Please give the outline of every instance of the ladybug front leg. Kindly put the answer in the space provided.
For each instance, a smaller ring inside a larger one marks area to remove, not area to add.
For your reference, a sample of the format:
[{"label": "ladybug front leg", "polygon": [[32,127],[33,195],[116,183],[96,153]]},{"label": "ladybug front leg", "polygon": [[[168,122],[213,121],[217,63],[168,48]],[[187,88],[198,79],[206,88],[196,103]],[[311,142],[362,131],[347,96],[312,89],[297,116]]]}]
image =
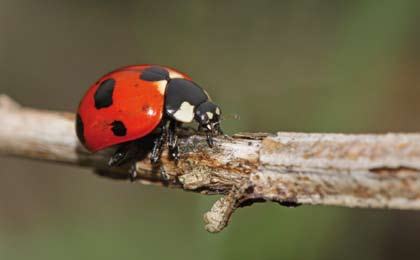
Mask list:
[{"label": "ladybug front leg", "polygon": [[170,157],[175,160],[178,160],[179,156],[178,139],[177,133],[177,129],[180,125],[179,122],[175,121],[176,120],[171,120],[169,125],[168,132],[168,144]]},{"label": "ladybug front leg", "polygon": [[206,140],[209,147],[212,148],[214,143],[212,135],[212,132],[211,132],[207,129],[200,125],[199,125],[197,129],[198,132],[204,132],[206,135]]},{"label": "ladybug front leg", "polygon": [[212,135],[212,133],[208,131],[206,133],[206,139],[209,147],[212,148],[214,143]]}]

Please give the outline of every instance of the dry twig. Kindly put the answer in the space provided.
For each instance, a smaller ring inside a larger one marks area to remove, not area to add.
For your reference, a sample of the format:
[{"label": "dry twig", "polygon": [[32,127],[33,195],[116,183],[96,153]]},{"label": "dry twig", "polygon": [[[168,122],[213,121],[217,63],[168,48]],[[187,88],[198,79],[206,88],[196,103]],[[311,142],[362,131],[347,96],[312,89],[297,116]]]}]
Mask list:
[{"label": "dry twig", "polygon": [[[151,168],[148,158],[136,162],[137,182],[160,185],[208,194],[224,194],[222,198],[217,201],[209,212],[205,214],[206,229],[211,232],[218,232],[226,226],[233,211],[239,207],[262,201],[274,201],[287,206],[303,204],[334,205],[338,206],[407,209],[416,210],[420,209],[420,134],[347,135],[341,134],[314,134],[280,132],[274,135],[260,134],[238,134],[231,138],[217,138],[213,149],[208,148],[204,138],[196,135],[180,138],[181,157],[177,164],[167,159],[167,155],[163,154],[163,164],[170,178],[166,181],[156,170]],[[128,180],[129,176],[126,168],[109,168],[106,164],[108,152],[90,154],[80,146],[74,132],[74,114],[44,111],[21,107],[4,94],[0,99],[0,154],[92,167],[103,176]]]}]

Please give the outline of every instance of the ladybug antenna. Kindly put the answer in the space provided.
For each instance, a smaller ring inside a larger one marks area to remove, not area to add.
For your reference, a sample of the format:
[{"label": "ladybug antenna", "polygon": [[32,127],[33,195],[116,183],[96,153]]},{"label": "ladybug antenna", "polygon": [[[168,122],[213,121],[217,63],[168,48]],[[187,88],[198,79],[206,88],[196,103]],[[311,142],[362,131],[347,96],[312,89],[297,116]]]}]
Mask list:
[{"label": "ladybug antenna", "polygon": [[240,115],[238,114],[228,114],[223,116],[221,116],[220,121],[225,121],[223,120],[234,118],[232,119],[238,120],[240,119]]}]

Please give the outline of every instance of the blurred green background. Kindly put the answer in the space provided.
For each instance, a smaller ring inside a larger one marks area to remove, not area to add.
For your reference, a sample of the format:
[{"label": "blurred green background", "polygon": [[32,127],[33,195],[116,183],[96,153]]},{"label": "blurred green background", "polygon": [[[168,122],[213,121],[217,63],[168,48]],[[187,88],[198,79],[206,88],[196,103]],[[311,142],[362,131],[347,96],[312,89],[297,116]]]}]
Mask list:
[{"label": "blurred green background", "polygon": [[[420,1],[48,1],[0,0],[0,92],[8,94],[24,105],[45,109],[74,111],[85,90],[103,74],[118,67],[130,64],[152,63],[170,66],[185,72],[207,89],[226,114],[237,113],[242,119],[224,121],[224,130],[230,134],[240,131],[368,132],[419,131],[420,59]],[[208,234],[203,228],[202,215],[216,199],[182,191],[110,181],[96,176],[86,169],[11,158],[0,158],[0,259],[294,259],[419,259],[420,213],[396,211],[306,206],[290,209],[267,203],[245,208],[236,212],[229,227],[219,235]]]}]

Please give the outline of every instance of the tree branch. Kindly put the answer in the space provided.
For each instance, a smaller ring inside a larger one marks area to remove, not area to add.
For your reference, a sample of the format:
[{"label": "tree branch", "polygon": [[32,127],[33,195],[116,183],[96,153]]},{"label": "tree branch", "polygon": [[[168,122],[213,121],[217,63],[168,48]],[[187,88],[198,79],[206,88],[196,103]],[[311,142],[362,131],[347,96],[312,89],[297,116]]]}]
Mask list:
[{"label": "tree branch", "polygon": [[[168,173],[169,181],[162,177],[158,169],[152,168],[147,152],[135,164],[137,175],[136,182],[179,188],[204,194],[224,194],[205,215],[206,229],[211,232],[218,232],[226,226],[233,211],[239,207],[250,205],[255,202],[274,201],[286,206],[296,206],[302,204],[405,209],[420,210],[420,134],[401,134],[361,135],[288,133],[280,132],[274,135],[249,133],[235,135],[231,138],[215,138],[215,148],[208,148],[204,137],[197,135],[180,137],[181,159],[176,163],[168,159],[166,153],[163,154],[162,163]],[[78,142],[74,132],[74,114],[69,113],[45,111],[22,107],[3,94],[0,98],[0,154],[91,167],[102,176],[118,179],[129,179],[128,167],[110,168],[106,164],[111,149],[92,154],[83,149]]]}]

